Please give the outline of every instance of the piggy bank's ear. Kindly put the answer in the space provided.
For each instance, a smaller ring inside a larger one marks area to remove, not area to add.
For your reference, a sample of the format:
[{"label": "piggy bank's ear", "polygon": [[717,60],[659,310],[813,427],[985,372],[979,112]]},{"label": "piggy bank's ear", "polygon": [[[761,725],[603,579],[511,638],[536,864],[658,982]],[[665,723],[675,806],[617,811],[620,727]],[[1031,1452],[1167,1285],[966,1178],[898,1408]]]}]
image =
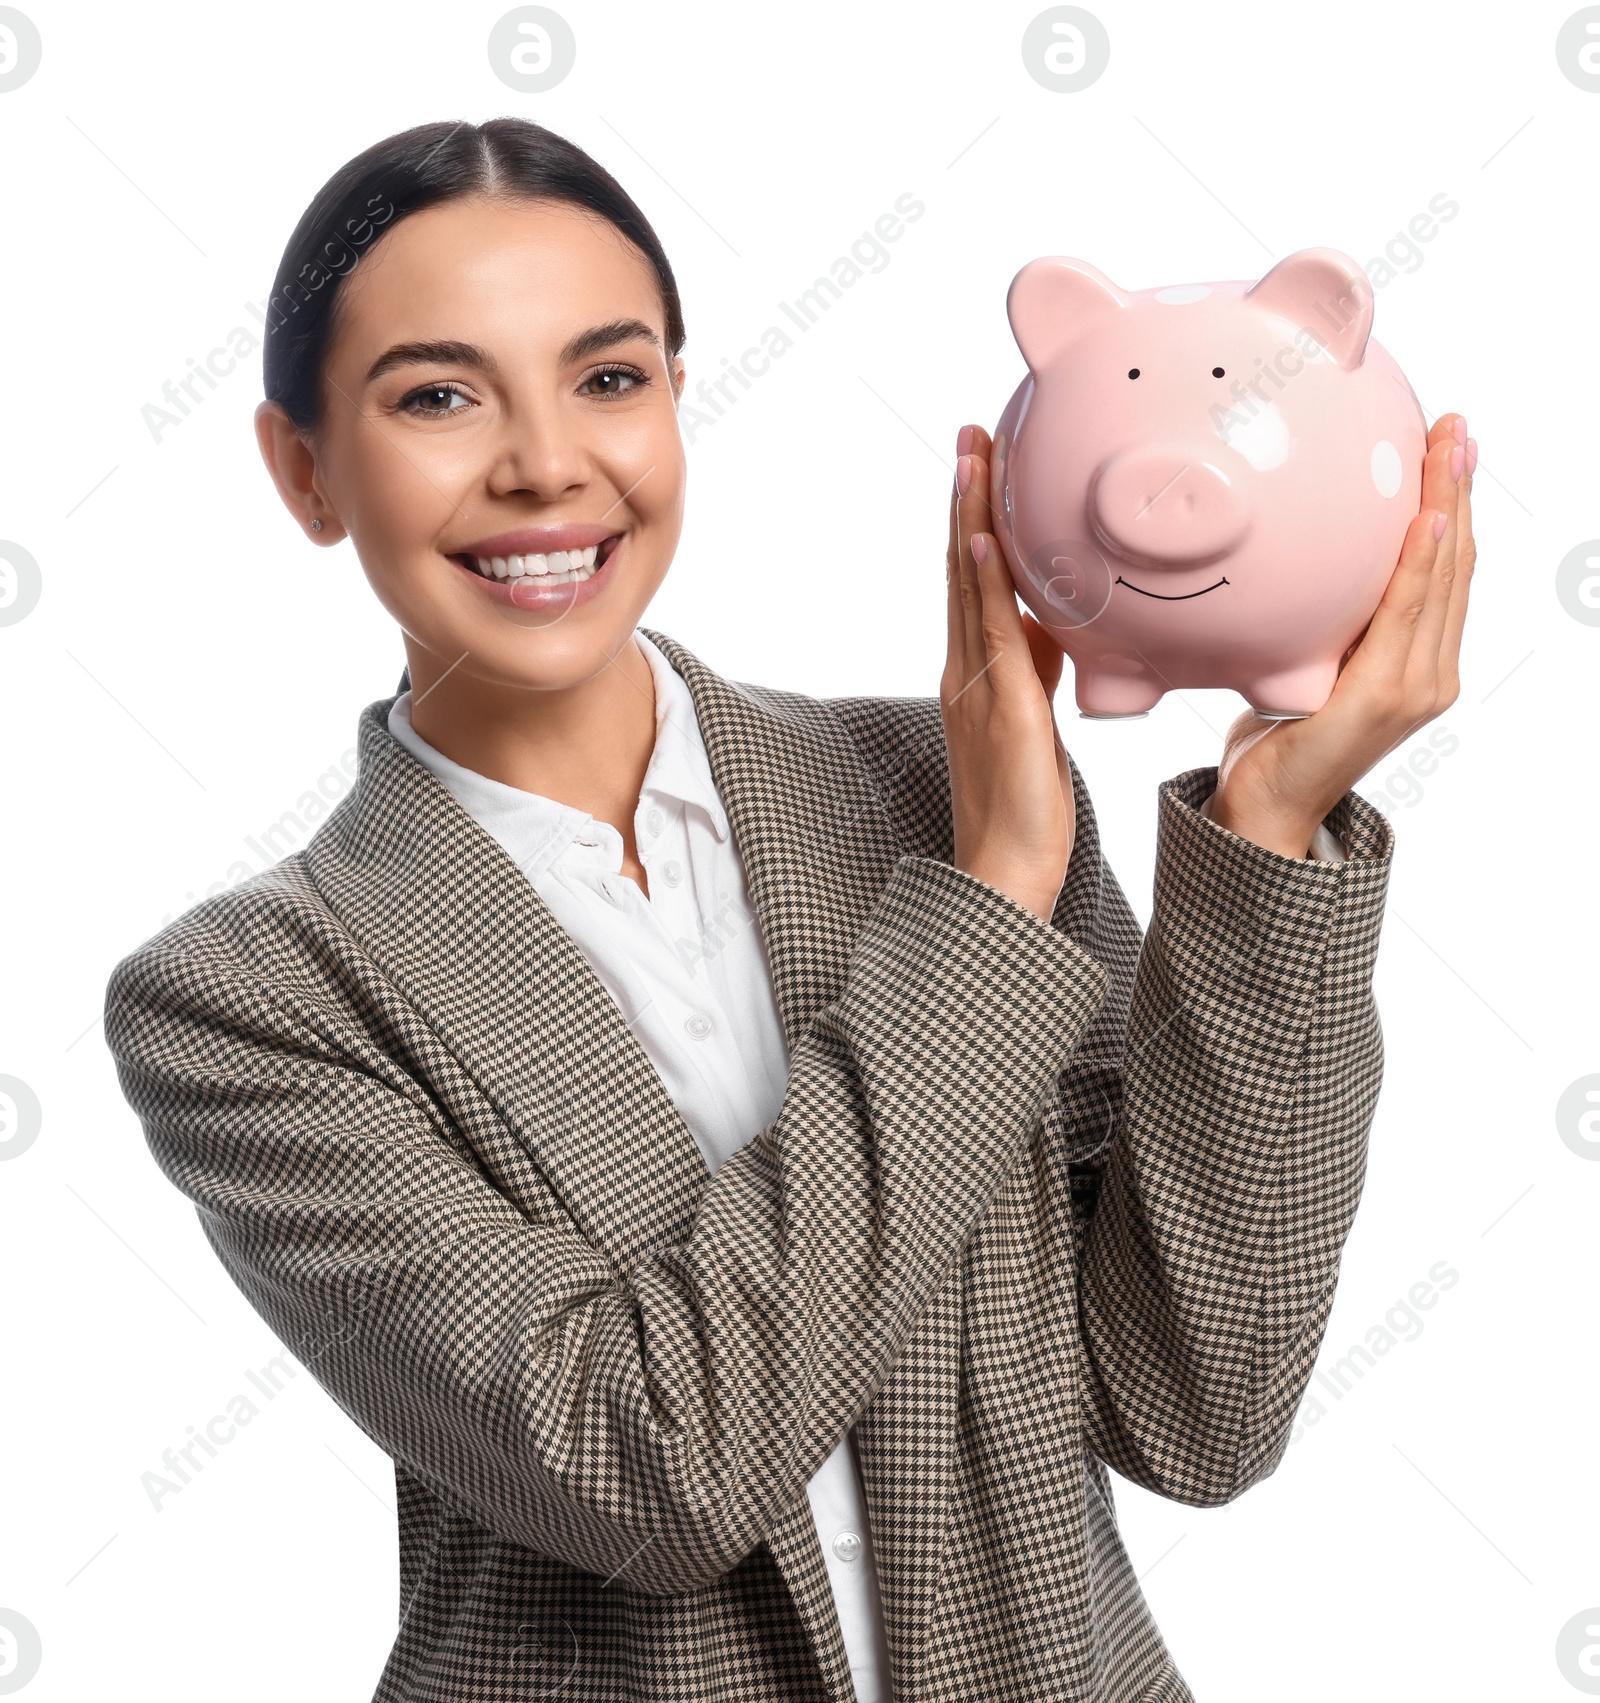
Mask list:
[{"label": "piggy bank's ear", "polygon": [[1276,313],[1311,332],[1340,367],[1350,371],[1362,365],[1374,318],[1374,291],[1362,267],[1347,255],[1329,248],[1310,248],[1288,255],[1246,292],[1245,300]]},{"label": "piggy bank's ear", "polygon": [[1125,306],[1127,298],[1109,278],[1086,261],[1063,257],[1045,257],[1030,262],[1014,277],[1007,296],[1007,312],[1016,340],[1030,370],[1036,373],[1051,363],[1090,323]]}]

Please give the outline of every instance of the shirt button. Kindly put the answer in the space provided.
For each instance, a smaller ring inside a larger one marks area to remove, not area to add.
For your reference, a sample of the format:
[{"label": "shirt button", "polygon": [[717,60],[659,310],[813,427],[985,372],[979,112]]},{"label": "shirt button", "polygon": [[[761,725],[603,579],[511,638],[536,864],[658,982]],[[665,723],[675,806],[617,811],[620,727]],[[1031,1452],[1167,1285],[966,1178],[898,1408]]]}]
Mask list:
[{"label": "shirt button", "polygon": [[683,871],[681,864],[676,860],[668,860],[662,867],[662,876],[669,886],[675,887],[682,881]]},{"label": "shirt button", "polygon": [[862,1541],[859,1535],[853,1532],[847,1531],[839,1534],[833,1539],[832,1546],[834,1553],[840,1560],[850,1563],[858,1559],[862,1548]]},{"label": "shirt button", "polygon": [[711,1018],[703,1012],[697,1012],[686,1018],[684,1026],[687,1032],[694,1038],[702,1039],[711,1034],[713,1026]]},{"label": "shirt button", "polygon": [[652,807],[648,812],[646,818],[646,824],[650,833],[655,835],[661,832],[665,824],[665,818],[660,808]]}]

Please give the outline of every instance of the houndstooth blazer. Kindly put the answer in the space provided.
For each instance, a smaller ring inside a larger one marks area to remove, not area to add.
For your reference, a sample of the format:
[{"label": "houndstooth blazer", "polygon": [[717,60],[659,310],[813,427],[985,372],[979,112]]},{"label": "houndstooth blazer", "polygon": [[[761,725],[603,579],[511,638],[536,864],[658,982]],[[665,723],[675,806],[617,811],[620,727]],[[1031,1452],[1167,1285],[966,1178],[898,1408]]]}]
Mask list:
[{"label": "houndstooth blazer", "polygon": [[107,987],[106,1030],[124,1092],[165,1175],[194,1202],[206,1237],[253,1307],[396,1466],[401,1582],[398,1632],[375,1703],[849,1703],[854,1694],[805,1483],[855,1424],[898,1701],[1172,1703],[1192,1698],[1149,1613],[1118,1535],[1109,1471],[1193,1506],[1224,1504],[1277,1467],[1322,1336],[1362,1181],[1383,1060],[1371,982],[1394,836],[1383,816],[1351,792],[1326,819],[1351,853],[1345,864],[1283,858],[1199,815],[1217,770],[1194,768],[1160,786],[1152,926],[1144,936],[1101,850],[1092,805],[1075,763],[1076,843],[1052,924],[953,866],[947,763],[936,699],[814,698],[725,680],[675,641],[646,629],[689,685],[763,930],[793,1066],[780,1116],[712,1176],[656,1072],[586,961],[506,855],[386,730],[387,698],[361,713],[358,781],[307,845],[272,869],[194,907],[117,965]]}]

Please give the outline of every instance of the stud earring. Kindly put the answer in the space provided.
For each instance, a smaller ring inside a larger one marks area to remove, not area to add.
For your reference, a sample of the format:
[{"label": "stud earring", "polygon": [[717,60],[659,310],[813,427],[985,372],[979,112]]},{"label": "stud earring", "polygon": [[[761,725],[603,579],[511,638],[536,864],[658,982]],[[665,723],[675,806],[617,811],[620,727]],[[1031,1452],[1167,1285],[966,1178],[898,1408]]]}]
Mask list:
[{"label": "stud earring", "polygon": [[323,528],[323,522],[318,518],[314,518],[311,522],[311,530],[314,532],[320,532]]}]

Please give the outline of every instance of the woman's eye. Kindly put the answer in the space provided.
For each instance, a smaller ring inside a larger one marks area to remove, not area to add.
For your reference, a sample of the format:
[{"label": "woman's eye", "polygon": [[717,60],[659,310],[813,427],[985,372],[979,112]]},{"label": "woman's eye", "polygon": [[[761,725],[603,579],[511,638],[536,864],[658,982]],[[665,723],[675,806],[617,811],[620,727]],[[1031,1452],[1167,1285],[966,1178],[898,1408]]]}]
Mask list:
[{"label": "woman's eye", "polygon": [[648,375],[637,369],[629,366],[616,365],[598,370],[588,375],[580,387],[592,395],[603,396],[619,395],[649,382]]},{"label": "woman's eye", "polygon": [[413,390],[400,400],[399,411],[418,414],[424,417],[437,418],[451,412],[462,411],[453,404],[458,401],[463,407],[472,405],[461,389],[449,384],[429,384]]}]

